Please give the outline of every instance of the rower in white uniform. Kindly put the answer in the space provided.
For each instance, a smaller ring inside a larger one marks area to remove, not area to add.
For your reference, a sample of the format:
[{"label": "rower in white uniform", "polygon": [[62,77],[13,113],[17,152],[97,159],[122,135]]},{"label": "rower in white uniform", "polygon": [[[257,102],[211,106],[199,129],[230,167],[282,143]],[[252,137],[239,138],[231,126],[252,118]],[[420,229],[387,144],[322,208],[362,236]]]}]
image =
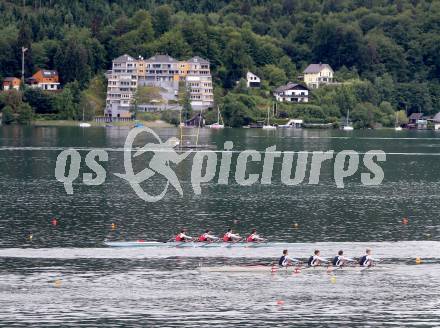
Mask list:
[{"label": "rower in white uniform", "polygon": [[178,242],[186,242],[194,240],[194,238],[190,236],[186,235],[187,230],[185,229],[181,229],[180,233],[175,236],[175,241]]},{"label": "rower in white uniform", "polygon": [[354,260],[350,258],[345,257],[343,254],[343,250],[338,251],[338,255],[334,257],[332,261],[332,265],[336,267],[341,267],[345,266],[348,262],[354,262]]},{"label": "rower in white uniform", "polygon": [[315,250],[314,253],[314,255],[310,256],[309,260],[308,261],[308,265],[309,267],[320,266],[322,262],[328,263],[329,261],[321,257],[320,256],[320,252],[319,250]]},{"label": "rower in white uniform", "polygon": [[256,229],[252,229],[252,232],[246,239],[247,242],[261,242],[265,241],[265,239],[260,237],[258,234]]},{"label": "rower in white uniform", "polygon": [[232,229],[228,229],[226,233],[224,234],[223,239],[224,242],[236,242],[242,239],[242,238],[239,234],[235,234]]},{"label": "rower in white uniform", "polygon": [[366,249],[366,253],[364,256],[360,257],[359,262],[360,266],[365,267],[369,267],[374,265],[374,262],[379,262],[380,260],[372,257],[372,253],[371,249]]},{"label": "rower in white uniform", "polygon": [[292,258],[289,256],[288,255],[288,251],[286,248],[284,251],[283,249],[283,254],[280,258],[278,263],[280,267],[284,267],[291,266],[293,262],[294,263],[299,263],[300,261],[296,259]]},{"label": "rower in white uniform", "polygon": [[198,241],[201,242],[210,242],[217,241],[219,238],[213,235],[212,236],[212,231],[210,229],[206,229],[204,234],[203,232],[203,234],[199,236]]}]

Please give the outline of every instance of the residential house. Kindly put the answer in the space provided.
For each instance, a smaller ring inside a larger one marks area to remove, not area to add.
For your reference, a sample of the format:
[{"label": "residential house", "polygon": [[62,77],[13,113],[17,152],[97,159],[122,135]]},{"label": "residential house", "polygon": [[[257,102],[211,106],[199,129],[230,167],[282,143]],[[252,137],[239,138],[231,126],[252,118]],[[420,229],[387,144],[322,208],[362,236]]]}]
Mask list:
[{"label": "residential house", "polygon": [[30,78],[27,79],[27,83],[33,88],[39,88],[46,91],[55,91],[60,89],[60,86],[58,73],[56,70],[52,70],[40,69]]},{"label": "residential house", "polygon": [[19,90],[21,84],[21,80],[15,77],[6,77],[3,81],[3,90],[7,91],[8,90],[13,90],[11,89]]},{"label": "residential house", "polygon": [[440,130],[440,112],[438,112],[431,120],[434,125],[434,130]]},{"label": "residential house", "polygon": [[261,79],[256,75],[251,72],[248,71],[246,75],[246,79],[247,87],[250,88],[259,88],[261,85]]},{"label": "residential house", "polygon": [[112,61],[112,70],[107,72],[108,85],[106,101],[105,116],[114,117],[131,117],[130,109],[132,104],[133,98],[137,88],[138,80],[138,73],[137,68],[138,60],[128,55],[125,54]]},{"label": "residential house", "polygon": [[416,124],[418,120],[422,119],[423,117],[423,113],[412,113],[408,118],[408,124]]},{"label": "residential house", "polygon": [[322,85],[330,84],[334,83],[334,77],[333,79],[334,72],[330,65],[326,64],[318,63],[320,64],[310,64],[303,72],[303,77],[304,81],[309,88],[313,89],[318,88]]},{"label": "residential house", "polygon": [[408,118],[408,122],[407,126],[410,128],[425,129],[427,128],[427,119],[425,119],[423,113],[412,113]]},{"label": "residential house", "polygon": [[309,92],[308,88],[296,83],[289,82],[288,84],[278,87],[273,93],[277,101],[282,102],[287,102],[304,103],[308,102]]}]

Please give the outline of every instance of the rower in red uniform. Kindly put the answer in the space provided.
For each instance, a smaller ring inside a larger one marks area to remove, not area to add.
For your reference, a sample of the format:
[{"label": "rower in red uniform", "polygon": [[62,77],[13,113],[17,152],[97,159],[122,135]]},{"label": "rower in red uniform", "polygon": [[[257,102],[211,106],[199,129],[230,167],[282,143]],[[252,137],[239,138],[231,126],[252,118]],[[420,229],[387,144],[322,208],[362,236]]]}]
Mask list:
[{"label": "rower in red uniform", "polygon": [[260,242],[265,241],[265,239],[260,237],[257,233],[257,230],[255,229],[253,229],[251,234],[247,237],[246,241],[249,242]]},{"label": "rower in red uniform", "polygon": [[194,238],[187,235],[186,234],[187,229],[181,229],[180,233],[176,235],[175,240],[177,242],[185,242],[192,241]]},{"label": "rower in red uniform", "polygon": [[198,241],[201,242],[208,242],[217,241],[219,238],[211,234],[212,232],[211,230],[207,229],[203,234],[199,236]]},{"label": "rower in red uniform", "polygon": [[232,230],[233,229],[228,229],[226,233],[224,234],[223,239],[224,242],[236,242],[242,239],[243,238],[238,235],[240,234],[234,234]]}]

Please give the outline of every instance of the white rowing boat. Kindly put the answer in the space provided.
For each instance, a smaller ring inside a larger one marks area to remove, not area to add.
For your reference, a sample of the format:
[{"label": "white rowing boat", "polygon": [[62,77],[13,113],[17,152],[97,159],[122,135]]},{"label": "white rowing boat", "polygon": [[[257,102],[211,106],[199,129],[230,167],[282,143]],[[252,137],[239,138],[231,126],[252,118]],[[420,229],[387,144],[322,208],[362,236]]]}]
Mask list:
[{"label": "white rowing boat", "polygon": [[285,272],[290,273],[313,272],[326,272],[330,273],[339,272],[358,272],[376,270],[382,270],[386,268],[384,267],[373,266],[369,267],[352,266],[340,267],[327,266],[303,267],[294,266],[284,267],[280,267],[276,265],[272,266],[272,265],[244,265],[240,266],[223,266],[209,267],[200,266],[199,268],[200,272],[217,272],[240,273],[280,273]]},{"label": "white rowing boat", "polygon": [[243,247],[247,248],[270,247],[280,247],[286,244],[285,243],[263,242],[200,242],[166,242],[150,241],[138,240],[136,241],[104,241],[104,244],[111,247],[160,247],[183,248],[210,248],[214,247],[216,248],[221,247],[228,248]]}]

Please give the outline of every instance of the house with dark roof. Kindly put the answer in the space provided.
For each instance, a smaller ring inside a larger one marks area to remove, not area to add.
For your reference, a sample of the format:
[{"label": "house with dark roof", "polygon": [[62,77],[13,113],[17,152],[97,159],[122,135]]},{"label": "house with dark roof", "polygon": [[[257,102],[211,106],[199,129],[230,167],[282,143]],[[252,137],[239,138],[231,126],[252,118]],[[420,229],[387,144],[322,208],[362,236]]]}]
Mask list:
[{"label": "house with dark roof", "polygon": [[412,113],[408,118],[408,123],[411,124],[416,124],[418,120],[422,119],[423,117],[423,113]]},{"label": "house with dark roof", "polygon": [[313,89],[318,88],[322,85],[334,83],[334,77],[333,79],[334,72],[332,68],[327,64],[320,63],[318,64],[310,64],[303,72],[303,77],[304,81],[309,88]]},{"label": "house with dark roof", "polygon": [[304,103],[308,102],[309,98],[309,89],[301,84],[297,84],[292,82],[290,82],[285,85],[281,86],[274,90],[273,94],[278,102],[289,102]]},{"label": "house with dark roof", "polygon": [[408,118],[408,122],[407,126],[408,128],[427,129],[427,120],[424,116],[424,114],[419,112],[420,113],[412,113]]},{"label": "house with dark roof", "polygon": [[21,80],[15,77],[5,77],[3,81],[3,90],[8,91],[6,90],[11,90],[16,89],[14,90],[19,90],[21,82]]}]

